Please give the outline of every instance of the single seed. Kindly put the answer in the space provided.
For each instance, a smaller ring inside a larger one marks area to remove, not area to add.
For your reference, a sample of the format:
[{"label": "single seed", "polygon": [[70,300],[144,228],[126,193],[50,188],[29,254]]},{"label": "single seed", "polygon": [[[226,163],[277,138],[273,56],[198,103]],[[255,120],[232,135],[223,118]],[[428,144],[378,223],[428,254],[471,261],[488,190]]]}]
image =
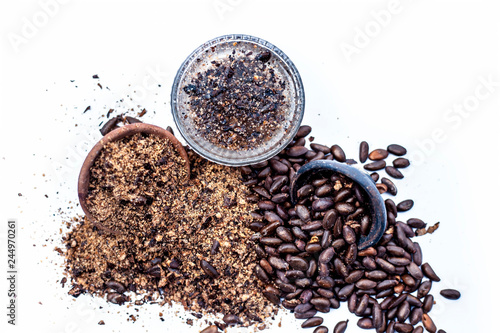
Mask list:
[{"label": "single seed", "polygon": [[356,241],[356,236],[355,232],[352,228],[347,225],[345,225],[342,230],[342,233],[343,237],[348,244],[354,244]]},{"label": "single seed", "polygon": [[229,325],[232,325],[240,323],[240,318],[237,316],[233,314],[228,314],[224,316],[223,319],[224,322]]},{"label": "single seed", "polygon": [[360,280],[365,274],[366,273],[362,270],[357,270],[350,272],[348,276],[344,279],[346,283],[354,283]]},{"label": "single seed", "polygon": [[306,321],[302,323],[301,327],[304,328],[308,328],[318,326],[322,324],[323,322],[323,318],[319,317],[313,317],[306,320]]},{"label": "single seed", "polygon": [[397,322],[394,324],[394,328],[396,332],[405,333],[412,333],[413,331],[413,326],[410,324],[403,323],[399,322]]},{"label": "single seed", "polygon": [[303,205],[296,205],[295,209],[298,216],[302,221],[307,222],[311,220],[311,218],[310,211]]},{"label": "single seed", "polygon": [[389,179],[384,177],[382,177],[381,181],[387,188],[387,192],[391,194],[392,195],[397,195],[397,188],[393,182]]},{"label": "single seed", "polygon": [[404,175],[396,168],[392,166],[387,166],[386,168],[385,166],[385,170],[389,176],[394,177],[392,178],[400,179],[404,178]]},{"label": "single seed", "polygon": [[406,268],[408,271],[415,279],[420,280],[423,278],[423,274],[419,267],[413,262],[411,262]]},{"label": "single seed", "polygon": [[338,213],[345,216],[346,215],[353,213],[356,209],[357,208],[353,205],[346,202],[337,202],[334,207],[335,207],[335,210],[339,212]]},{"label": "single seed", "polygon": [[440,291],[440,294],[444,297],[451,300],[456,300],[460,298],[461,296],[460,292],[458,290],[452,289],[444,289]]},{"label": "single seed", "polygon": [[435,333],[437,329],[434,323],[430,317],[429,318],[428,314],[423,314],[422,318],[422,322],[426,330],[431,333]]},{"label": "single seed", "polygon": [[331,149],[324,145],[319,144],[315,143],[311,143],[310,145],[311,149],[312,149],[318,152],[323,152],[325,154],[329,154],[331,151]]},{"label": "single seed", "polygon": [[297,305],[294,310],[295,312],[302,313],[306,312],[312,309],[313,307],[313,305],[309,303],[304,303]]},{"label": "single seed", "polygon": [[368,306],[369,299],[369,295],[365,294],[361,297],[361,298],[357,304],[356,308],[354,312],[356,315],[360,316],[364,313]]},{"label": "single seed", "polygon": [[317,310],[313,309],[310,310],[303,313],[295,313],[295,318],[300,319],[306,319],[314,317],[317,313]]},{"label": "single seed", "polygon": [[403,301],[405,302],[401,303],[399,307],[398,306],[397,317],[399,322],[403,322],[409,317],[410,313],[410,306],[408,302],[407,301]]},{"label": "single seed", "polygon": [[301,125],[303,126],[300,126],[295,136],[295,138],[300,138],[305,137],[310,134],[311,130],[312,130],[311,126],[305,125]]},{"label": "single seed", "polygon": [[374,281],[367,279],[362,279],[355,283],[357,288],[364,290],[365,290],[377,287],[377,283]]},{"label": "single seed", "polygon": [[318,261],[322,263],[326,263],[330,262],[335,254],[334,248],[330,247],[328,248],[327,248],[319,255],[318,260]]},{"label": "single seed", "polygon": [[424,298],[422,308],[424,313],[427,313],[431,311],[434,304],[434,299],[433,295],[429,294]]},{"label": "single seed", "polygon": [[319,197],[323,197],[331,193],[333,189],[333,186],[329,184],[326,184],[316,189],[315,194],[315,195]]},{"label": "single seed", "polygon": [[338,217],[338,214],[336,210],[332,209],[326,212],[323,218],[322,225],[325,230],[331,229],[334,225]]},{"label": "single seed", "polygon": [[366,141],[362,141],[360,144],[360,148],[359,153],[360,162],[363,163],[367,160],[369,152],[369,146],[367,142]]},{"label": "single seed", "polygon": [[409,160],[405,158],[398,158],[393,161],[393,166],[396,168],[405,168],[409,166],[410,164]]},{"label": "single seed", "polygon": [[381,160],[387,158],[388,154],[388,151],[384,149],[375,149],[368,155],[369,159],[374,161],[379,160]]},{"label": "single seed", "polygon": [[320,326],[316,328],[313,332],[314,333],[328,333],[329,330],[328,329],[326,326]]},{"label": "single seed", "polygon": [[414,325],[418,324],[422,319],[423,311],[421,308],[417,307],[415,307],[411,312],[409,318],[411,324]]},{"label": "single seed", "polygon": [[314,200],[311,206],[314,211],[319,212],[325,211],[333,207],[334,205],[334,203],[332,199],[327,197],[328,198],[320,198],[316,200]]},{"label": "single seed", "polygon": [[365,277],[371,280],[375,280],[378,281],[383,280],[388,276],[387,273],[381,270],[375,270],[371,271],[368,271],[364,272]]},{"label": "single seed", "polygon": [[374,327],[373,324],[372,319],[370,318],[360,318],[357,323],[358,327],[362,328],[363,329],[370,329]]},{"label": "single seed", "polygon": [[306,147],[302,146],[294,146],[290,148],[289,148],[287,152],[287,155],[291,157],[296,157],[301,156],[305,154],[309,151]]},{"label": "single seed", "polygon": [[219,276],[219,274],[215,268],[206,261],[205,260],[201,260],[201,267],[206,274],[213,278],[218,278]]},{"label": "single seed", "polygon": [[375,171],[383,169],[386,167],[386,163],[384,160],[380,160],[370,163],[366,164],[362,167],[365,167],[363,168],[369,171]]},{"label": "single seed", "polygon": [[331,152],[335,160],[336,160],[339,162],[346,162],[346,156],[344,152],[341,147],[337,145],[333,145],[331,148]]},{"label": "single seed", "polygon": [[406,148],[403,147],[403,146],[396,144],[392,144],[387,147],[387,151],[397,156],[402,156],[406,154],[407,152]]},{"label": "single seed", "polygon": [[407,220],[407,223],[410,227],[414,228],[418,228],[418,229],[426,227],[427,224],[423,221],[421,219],[415,218],[411,218]]},{"label": "single seed", "polygon": [[417,298],[421,298],[426,296],[428,294],[432,287],[432,282],[430,281],[425,281],[420,284],[420,285],[417,292]]},{"label": "single seed", "polygon": [[299,138],[293,141],[293,144],[290,146],[305,146],[306,141],[305,138],[301,137],[303,138]]},{"label": "single seed", "polygon": [[414,203],[414,201],[410,199],[408,199],[401,202],[396,206],[398,212],[404,212],[409,210],[413,207]]},{"label": "single seed", "polygon": [[303,186],[297,191],[297,195],[299,199],[302,198],[304,198],[308,196],[314,192],[314,188],[312,185],[308,184]]},{"label": "single seed", "polygon": [[438,282],[441,280],[434,271],[432,267],[428,263],[424,263],[421,267],[423,274],[431,280],[437,282]]}]

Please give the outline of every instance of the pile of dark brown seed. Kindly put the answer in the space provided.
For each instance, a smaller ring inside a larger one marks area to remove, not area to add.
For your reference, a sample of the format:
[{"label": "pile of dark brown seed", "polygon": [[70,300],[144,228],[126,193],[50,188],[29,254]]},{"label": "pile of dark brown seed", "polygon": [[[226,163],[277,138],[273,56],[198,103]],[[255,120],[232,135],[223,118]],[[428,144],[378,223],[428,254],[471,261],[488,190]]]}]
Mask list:
[{"label": "pile of dark brown seed", "polygon": [[197,132],[205,139],[215,145],[232,150],[249,150],[257,147],[269,139],[283,124],[285,117],[285,109],[287,105],[284,93],[286,86],[285,82],[281,80],[270,64],[272,61],[270,52],[263,52],[254,56],[250,52],[241,56],[230,55],[226,58],[212,62],[212,66],[205,71],[199,73],[183,89],[189,97],[189,114],[195,125]]},{"label": "pile of dark brown seed", "polygon": [[[426,223],[414,217],[405,222],[397,221],[398,213],[412,209],[413,200],[405,200],[396,205],[392,199],[385,200],[388,217],[388,226],[378,245],[359,251],[356,245],[360,235],[365,231],[363,221],[365,205],[350,182],[335,175],[329,179],[316,179],[299,190],[300,201],[298,205],[292,205],[289,195],[290,180],[302,165],[315,160],[335,160],[352,164],[357,161],[347,159],[343,150],[337,144],[331,147],[314,143],[307,149],[305,137],[311,132],[310,126],[302,126],[291,144],[277,156],[268,161],[240,169],[245,183],[255,192],[248,199],[257,202],[259,209],[253,215],[254,220],[249,227],[256,232],[253,237],[259,262],[255,269],[255,275],[268,284],[262,293],[273,303],[280,304],[294,312],[296,318],[305,319],[301,327],[314,327],[322,324],[323,319],[315,314],[329,312],[330,308],[338,308],[341,302],[347,302],[349,310],[359,316],[358,326],[364,329],[374,328],[378,332],[423,332],[423,328],[417,325],[421,322],[427,331],[434,333],[438,330],[429,315],[435,300],[430,292],[433,282],[441,281],[429,264],[424,262],[419,244],[411,240],[418,230],[425,230]],[[393,166],[386,166],[385,158],[390,154],[401,156],[406,153],[406,149],[398,145],[391,145],[384,149],[377,149],[370,152],[367,142],[362,142],[360,148],[360,161],[365,163],[369,157],[373,162],[364,165],[365,170],[376,171],[385,168],[387,174],[396,179],[404,178],[399,169],[409,165],[409,160],[400,157],[393,162]],[[380,192],[397,195],[396,185],[387,178],[377,185]],[[441,294],[451,300],[461,297],[458,291],[443,290]],[[339,323],[334,329],[334,333],[345,332],[347,321]],[[328,328],[321,326],[316,328],[315,333],[328,332]],[[376,182],[380,176],[373,172],[372,179]]]}]

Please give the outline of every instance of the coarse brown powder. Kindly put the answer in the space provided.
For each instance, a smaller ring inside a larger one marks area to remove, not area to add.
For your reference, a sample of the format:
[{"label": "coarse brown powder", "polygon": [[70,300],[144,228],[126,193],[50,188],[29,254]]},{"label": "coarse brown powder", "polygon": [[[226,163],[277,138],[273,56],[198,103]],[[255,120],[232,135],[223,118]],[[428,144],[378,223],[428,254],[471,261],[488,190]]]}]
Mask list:
[{"label": "coarse brown powder", "polygon": [[167,140],[156,136],[142,134],[137,134],[112,142],[105,145],[90,170],[89,193],[87,199],[87,204],[90,212],[95,220],[108,229],[133,235],[146,231],[145,224],[151,227],[162,223],[160,215],[168,196],[186,177],[187,173],[184,167],[184,161],[175,150],[174,145]]},{"label": "coarse brown powder", "polygon": [[[180,182],[183,176],[179,167],[183,160],[168,160],[175,164],[166,169],[156,163],[165,155],[162,149],[144,149],[144,145],[134,146],[135,162],[125,162],[131,152],[119,142],[109,147],[109,156],[104,152],[102,161],[96,163],[93,173],[94,183],[89,200],[98,202],[107,192],[109,201],[108,209],[99,204],[92,212],[104,225],[120,232],[115,234],[99,229],[87,219],[83,219],[65,236],[66,252],[66,271],[71,278],[73,287],[70,292],[74,297],[86,292],[106,297],[111,302],[122,303],[128,300],[118,288],[144,295],[143,301],[148,301],[156,291],[162,296],[162,303],[179,302],[189,311],[228,314],[234,314],[240,317],[243,326],[262,321],[277,310],[261,293],[262,284],[253,274],[256,257],[250,237],[252,233],[247,226],[252,220],[250,213],[257,207],[246,200],[247,189],[239,177],[240,173],[238,169],[218,165],[205,160],[192,152],[188,152],[191,165],[191,177],[188,183]],[[201,267],[202,259],[215,269],[216,276]],[[121,188],[107,187],[111,184],[119,184]],[[128,144],[136,145],[133,138]],[[106,166],[106,161],[110,162],[112,167]],[[141,201],[140,205],[134,204],[137,200]],[[145,166],[148,162],[152,168]]]}]

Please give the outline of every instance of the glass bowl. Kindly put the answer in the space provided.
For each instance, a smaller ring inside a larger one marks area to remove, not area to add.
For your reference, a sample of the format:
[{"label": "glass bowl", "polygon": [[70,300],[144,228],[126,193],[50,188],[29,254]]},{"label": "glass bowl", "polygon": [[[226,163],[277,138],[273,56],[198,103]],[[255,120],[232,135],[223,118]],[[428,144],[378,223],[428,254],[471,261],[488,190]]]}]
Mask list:
[{"label": "glass bowl", "polygon": [[[299,74],[293,63],[282,51],[272,44],[259,38],[247,35],[235,34],[221,36],[204,43],[191,53],[183,63],[178,71],[173,84],[171,95],[171,107],[174,120],[180,133],[190,147],[200,155],[209,160],[221,164],[235,166],[249,165],[267,160],[282,151],[294,137],[302,121],[305,101],[303,85]],[[271,58],[266,63],[267,67],[273,69],[277,78],[285,83],[283,94],[286,104],[284,108],[284,120],[268,139],[251,149],[229,149],[212,143],[206,139],[196,130],[196,126],[193,120],[194,112],[188,104],[190,97],[183,88],[191,84],[192,79],[212,66],[212,61],[223,60],[231,54],[236,58],[244,56],[251,52],[256,55],[266,51],[271,53]]]}]

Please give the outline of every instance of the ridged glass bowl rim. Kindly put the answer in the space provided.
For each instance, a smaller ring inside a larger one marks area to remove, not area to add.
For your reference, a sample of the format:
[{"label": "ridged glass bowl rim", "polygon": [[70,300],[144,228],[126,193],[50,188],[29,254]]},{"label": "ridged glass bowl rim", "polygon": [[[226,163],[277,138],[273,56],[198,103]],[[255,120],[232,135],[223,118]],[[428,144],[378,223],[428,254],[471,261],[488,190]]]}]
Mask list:
[{"label": "ridged glass bowl rim", "polygon": [[[274,45],[260,38],[244,34],[230,34],[220,36],[212,39],[202,44],[191,53],[182,64],[176,74],[172,88],[171,95],[171,111],[175,124],[181,135],[190,147],[200,155],[209,160],[216,163],[231,166],[241,166],[255,164],[269,159],[276,155],[281,151],[291,142],[298,130],[303,119],[305,103],[304,87],[299,72],[293,63],[284,52]],[[250,42],[268,49],[277,55],[284,68],[289,72],[294,84],[295,105],[294,116],[298,115],[297,121],[291,123],[290,128],[284,133],[289,133],[287,139],[282,141],[276,148],[265,151],[261,154],[251,158],[243,159],[222,158],[213,155],[208,151],[191,140],[185,131],[183,122],[178,113],[178,94],[180,87],[181,81],[185,73],[190,70],[191,66],[201,54],[215,45],[225,43],[230,41],[245,42]]]}]

